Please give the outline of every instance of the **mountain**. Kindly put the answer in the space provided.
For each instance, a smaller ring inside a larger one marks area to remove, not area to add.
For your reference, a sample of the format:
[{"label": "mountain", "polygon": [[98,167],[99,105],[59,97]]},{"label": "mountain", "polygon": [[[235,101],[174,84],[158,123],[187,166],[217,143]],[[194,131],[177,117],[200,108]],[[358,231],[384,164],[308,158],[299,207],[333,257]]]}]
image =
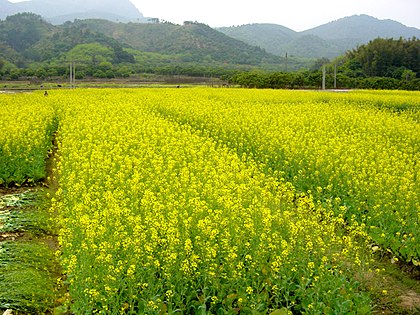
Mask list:
[{"label": "mountain", "polygon": [[233,38],[235,38],[251,45],[262,47],[268,52],[279,55],[284,55],[285,51],[281,50],[282,43],[290,42],[291,41],[298,36],[298,33],[286,27],[274,24],[249,24],[247,25],[218,28],[217,30]]},{"label": "mountain", "polygon": [[185,22],[183,26],[170,23],[115,23],[110,21],[100,20],[85,20],[83,21],[75,21],[74,25],[80,28],[103,34],[112,38],[124,44],[145,52],[156,52],[167,54],[184,55],[185,60],[201,62],[200,61],[211,60],[230,63],[255,65],[263,63],[282,63],[281,59],[268,53],[262,49],[232,38],[222,33],[215,30],[204,24],[193,22]]},{"label": "mountain", "polygon": [[362,44],[364,44],[378,37],[387,38],[402,38],[420,37],[420,29],[405,26],[398,22],[390,20],[380,20],[367,15],[355,15],[350,17],[346,17],[302,32],[296,32],[283,26],[272,24],[254,24],[232,27],[228,27],[218,28],[218,30],[232,37],[262,48],[273,54],[284,56],[286,52],[290,55],[317,58],[333,58],[342,54]]},{"label": "mountain", "polygon": [[136,21],[147,21],[144,17],[132,3],[128,0],[63,0],[58,1],[50,0],[34,0],[14,3],[4,0],[0,0],[0,19],[4,19],[8,16],[16,13],[29,12],[35,13],[40,15],[53,24],[59,24],[76,19],[95,18],[100,18],[123,22]]},{"label": "mountain", "polygon": [[[67,22],[61,25],[53,25],[47,22],[40,16],[33,13],[20,13],[7,17],[5,21],[0,21],[0,59],[7,63],[8,69],[19,68],[60,68],[62,72],[62,65],[72,60],[78,60],[79,68],[84,66],[93,69],[105,62],[115,65],[123,66],[134,71],[155,71],[160,68],[170,69],[183,68],[195,69],[199,68],[218,69],[251,69],[284,70],[284,58],[270,54],[260,48],[232,38],[211,28],[206,25],[195,22],[185,22],[183,26],[169,23],[116,23],[111,21],[94,19]],[[291,58],[288,62],[289,70],[295,70],[308,65],[306,60],[295,60]]]},{"label": "mountain", "polygon": [[407,38],[420,36],[420,29],[412,27],[408,27],[396,21],[390,20],[381,20],[368,15],[354,15],[349,17],[345,17],[311,29],[301,32],[301,34],[306,35],[306,34],[315,35],[325,40],[348,39],[356,39],[359,41],[367,42],[378,37],[385,38],[393,38],[397,39],[400,37]]},{"label": "mountain", "polygon": [[297,56],[311,58],[319,58],[324,57],[331,58],[343,52],[343,49],[332,42],[323,39],[315,35],[304,35],[280,25],[272,24],[249,24],[240,26],[218,28],[219,31],[231,37],[262,48],[270,53],[281,56],[285,56],[286,52],[290,56]]}]

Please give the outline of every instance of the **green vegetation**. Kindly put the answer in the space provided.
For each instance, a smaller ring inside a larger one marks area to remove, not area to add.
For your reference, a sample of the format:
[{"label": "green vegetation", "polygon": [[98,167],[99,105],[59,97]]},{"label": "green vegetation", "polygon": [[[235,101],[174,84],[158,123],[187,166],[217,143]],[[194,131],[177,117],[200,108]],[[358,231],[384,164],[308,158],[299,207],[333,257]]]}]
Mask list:
[{"label": "green vegetation", "polygon": [[414,38],[406,40],[402,38],[397,40],[389,39],[383,39],[379,38],[348,52],[343,58],[337,59],[340,64],[340,70],[346,75],[353,77],[385,77],[409,81],[415,79],[416,77],[420,78],[420,39]]},{"label": "green vegetation", "polygon": [[0,247],[0,309],[11,309],[25,312],[31,314],[42,313],[52,308],[55,302],[55,287],[56,283],[54,277],[50,270],[54,270],[54,255],[48,246],[40,242],[1,242]]},{"label": "green vegetation", "polygon": [[420,48],[420,40],[415,38],[406,40],[401,38],[397,40],[387,39],[377,39],[349,52],[344,56],[330,62],[326,59],[320,59],[318,64],[313,71],[304,71],[289,73],[246,72],[238,73],[230,77],[231,83],[254,88],[320,88],[322,83],[322,74],[320,67],[326,64],[326,86],[331,89],[334,85],[334,65],[338,65],[336,81],[337,88],[389,89],[420,90],[420,56],[418,52]]},{"label": "green vegetation", "polygon": [[0,190],[0,310],[10,309],[28,314],[40,314],[52,309],[58,296],[57,285],[57,280],[60,276],[59,268],[54,255],[55,245],[52,222],[47,211],[48,207],[45,194],[42,190],[26,189],[19,192],[11,192],[4,194]]}]

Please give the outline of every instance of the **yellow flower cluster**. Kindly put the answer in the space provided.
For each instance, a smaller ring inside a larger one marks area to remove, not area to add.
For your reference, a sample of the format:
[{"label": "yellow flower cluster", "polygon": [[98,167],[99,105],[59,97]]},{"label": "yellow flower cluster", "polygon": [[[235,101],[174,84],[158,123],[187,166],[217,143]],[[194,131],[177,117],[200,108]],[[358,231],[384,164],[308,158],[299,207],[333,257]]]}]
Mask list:
[{"label": "yellow flower cluster", "polygon": [[51,137],[54,130],[54,111],[52,106],[43,98],[42,94],[37,94],[13,95],[8,94],[4,95],[0,95],[0,185],[8,185],[12,183],[19,185],[27,182],[31,183],[39,180],[45,177],[45,161],[48,155],[48,150],[52,147]]},{"label": "yellow flower cluster", "polygon": [[[327,208],[332,208],[337,216],[342,214],[345,222],[352,222],[372,238],[373,242],[407,261],[418,261],[420,256],[420,211],[420,186],[417,178],[420,171],[420,128],[419,124],[420,92],[365,91],[346,93],[322,93],[318,92],[235,90],[223,91],[203,90],[192,95],[189,91],[167,91],[165,95],[159,94],[152,107],[155,112],[174,121],[188,125],[234,150],[240,155],[244,154],[261,163],[265,173],[291,182],[297,190],[311,194]],[[176,97],[178,102],[171,102],[172,97]]]},{"label": "yellow flower cluster", "polygon": [[21,182],[29,179],[36,180],[44,176],[45,158],[57,123],[57,175],[59,187],[52,201],[52,209],[59,217],[61,256],[71,297],[74,313],[139,314],[204,313],[267,313],[285,309],[294,313],[352,313],[364,311],[369,302],[347,270],[349,266],[364,267],[364,251],[368,243],[374,252],[386,247],[398,257],[416,263],[420,260],[419,233],[419,125],[420,98],[417,92],[372,92],[330,93],[196,88],[191,89],[92,90],[54,91],[47,99],[40,94],[1,95],[0,116],[0,183]]},{"label": "yellow flower cluster", "polygon": [[[75,313],[190,313],[202,310],[215,313],[221,310],[265,313],[284,308],[300,312],[332,312],[336,311],[355,312],[359,306],[369,303],[366,296],[357,292],[357,283],[339,275],[346,272],[340,264],[355,261],[359,244],[352,237],[342,238],[340,221],[329,208],[313,202],[311,195],[296,192],[292,184],[262,171],[251,151],[238,155],[222,137],[217,138],[213,131],[204,132],[195,130],[189,125],[171,121],[153,112],[157,105],[169,105],[186,111],[186,118],[190,117],[189,107],[214,115],[212,93],[206,90],[181,91],[177,90],[80,90],[76,92],[58,92],[56,107],[59,122],[57,162],[59,186],[51,207],[59,214],[62,257]],[[237,115],[235,94],[240,97],[242,90],[233,95],[225,92],[217,92],[215,105],[224,113],[227,122],[219,125],[225,132],[229,132],[229,119],[234,120]],[[256,123],[247,127],[258,137],[259,128]],[[333,297],[324,292],[348,292]],[[250,105],[247,110],[262,119]],[[219,108],[224,94],[225,110]],[[244,107],[244,98],[237,103]]]}]

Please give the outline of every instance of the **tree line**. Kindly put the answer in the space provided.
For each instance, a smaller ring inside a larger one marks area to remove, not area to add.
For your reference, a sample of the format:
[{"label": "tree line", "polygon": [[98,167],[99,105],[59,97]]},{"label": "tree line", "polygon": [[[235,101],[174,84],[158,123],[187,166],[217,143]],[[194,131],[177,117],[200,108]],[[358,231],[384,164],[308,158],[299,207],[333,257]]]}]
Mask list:
[{"label": "tree line", "polygon": [[420,40],[416,38],[408,39],[384,39],[378,38],[366,44],[349,51],[343,56],[339,57],[332,61],[325,59],[320,59],[310,71],[304,71],[288,73],[284,72],[267,73],[261,72],[251,72],[237,73],[229,78],[230,83],[250,88],[296,88],[300,89],[309,88],[322,88],[322,67],[326,68],[326,88],[332,88],[335,80],[337,88],[385,89],[420,90]]},{"label": "tree line", "polygon": [[[283,89],[322,89],[322,71],[301,71],[292,73],[280,72],[271,73],[253,72],[248,72],[236,73],[228,78],[229,84],[239,85],[248,88],[260,88]],[[356,78],[347,76],[339,72],[336,77],[336,89],[391,89],[414,90],[420,90],[420,79],[400,79],[385,77],[372,77]],[[326,88],[331,90],[334,86],[334,76],[331,72],[326,75]]]},{"label": "tree line", "polygon": [[400,38],[396,40],[392,39],[385,39],[379,38],[357,48],[347,52],[345,56],[337,60],[343,73],[350,77],[383,77],[407,80],[407,79],[420,78],[420,40],[415,37],[411,39]]}]

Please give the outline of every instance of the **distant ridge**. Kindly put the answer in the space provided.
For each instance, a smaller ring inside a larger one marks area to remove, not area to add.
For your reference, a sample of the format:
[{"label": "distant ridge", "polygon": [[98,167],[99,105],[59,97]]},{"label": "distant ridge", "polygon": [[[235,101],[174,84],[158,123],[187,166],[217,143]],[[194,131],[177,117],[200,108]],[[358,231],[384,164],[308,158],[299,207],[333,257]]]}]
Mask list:
[{"label": "distant ridge", "polygon": [[75,19],[98,18],[121,22],[145,22],[146,20],[142,14],[129,0],[77,0],[62,0],[58,1],[50,0],[33,0],[16,3],[12,3],[6,0],[0,0],[0,19],[4,19],[8,16],[18,13],[27,12],[37,13],[53,24],[61,24],[67,21],[72,21]]},{"label": "distant ridge", "polygon": [[345,17],[319,26],[302,32],[304,34],[316,35],[323,39],[328,40],[332,39],[353,38],[367,42],[368,41],[378,37],[387,38],[397,38],[401,37],[408,38],[415,36],[420,36],[420,29],[412,27],[408,27],[399,22],[389,19],[381,20],[371,16],[361,14],[363,15],[354,15],[349,17]]},{"label": "distant ridge", "polygon": [[217,30],[229,36],[255,46],[259,46],[269,52],[279,55],[281,53],[278,49],[279,45],[291,41],[298,36],[298,33],[286,27],[275,24],[249,24],[247,25],[227,27],[218,28]]},{"label": "distant ridge", "polygon": [[286,52],[291,55],[314,58],[333,58],[359,45],[364,44],[378,37],[387,38],[402,38],[420,37],[420,29],[406,26],[398,22],[391,20],[380,20],[371,16],[365,15],[356,15],[347,17],[301,32],[296,32],[283,26],[274,24],[251,24],[238,26],[218,28],[218,30],[229,36],[260,47],[273,54],[284,56]]}]

